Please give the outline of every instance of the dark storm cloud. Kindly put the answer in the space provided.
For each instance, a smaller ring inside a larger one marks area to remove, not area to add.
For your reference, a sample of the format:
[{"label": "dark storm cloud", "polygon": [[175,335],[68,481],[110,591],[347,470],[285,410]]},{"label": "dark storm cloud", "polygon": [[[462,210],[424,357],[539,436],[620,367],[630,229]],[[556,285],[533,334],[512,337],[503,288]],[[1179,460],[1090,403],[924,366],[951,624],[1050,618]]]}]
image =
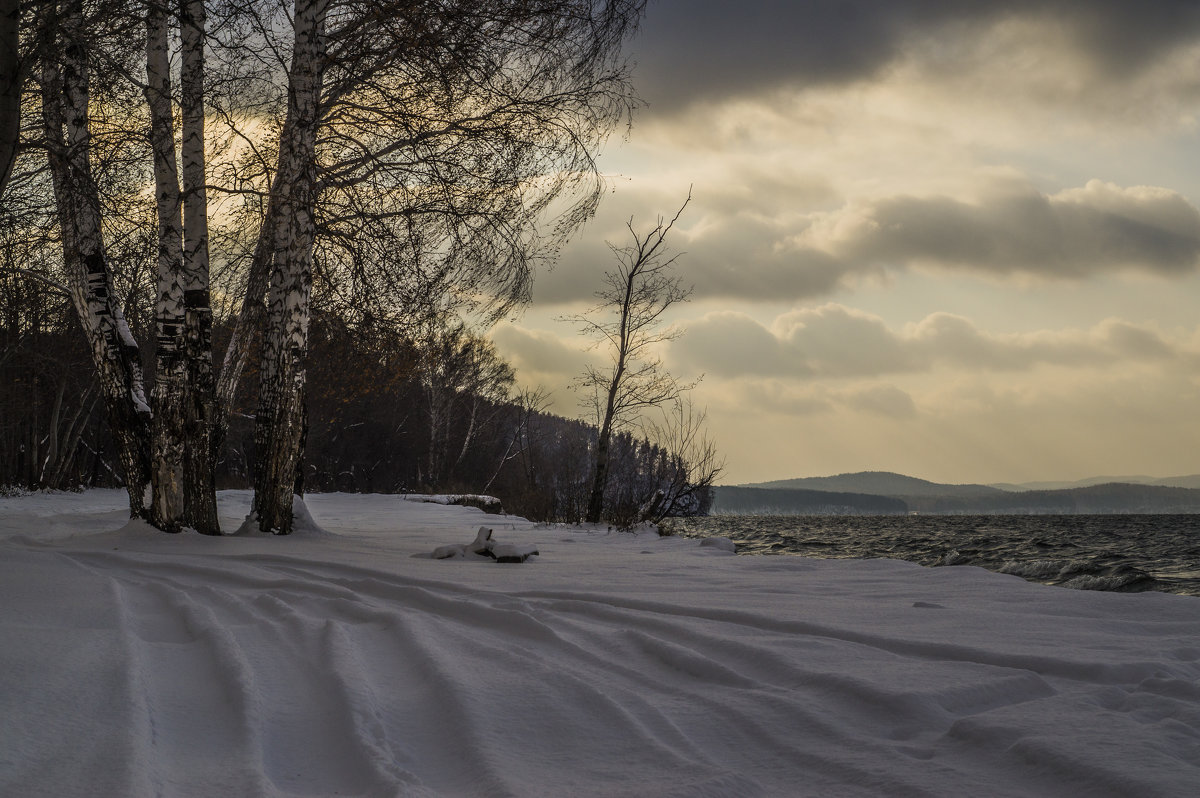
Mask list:
[{"label": "dark storm cloud", "polygon": [[638,65],[635,79],[644,96],[660,110],[682,106],[696,100],[712,100],[787,86],[798,87],[842,84],[875,76],[910,46],[929,35],[959,36],[1000,20],[1018,16],[1054,24],[1109,80],[1137,72],[1179,44],[1200,37],[1200,2],[1177,0],[1009,0],[1002,2],[968,2],[964,0],[816,0],[807,3],[790,0],[662,0],[651,5],[644,27],[632,50]]},{"label": "dark storm cloud", "polygon": [[1162,189],[1124,188],[1094,180],[1085,187],[1049,196],[1028,190],[997,195],[975,204],[945,197],[922,198],[903,196],[879,200],[860,210],[861,221],[833,247],[846,262],[888,264],[927,263],[993,273],[1023,273],[1056,278],[1073,278],[1126,268],[1165,274],[1181,274],[1194,271],[1200,256],[1200,212],[1179,194]]}]

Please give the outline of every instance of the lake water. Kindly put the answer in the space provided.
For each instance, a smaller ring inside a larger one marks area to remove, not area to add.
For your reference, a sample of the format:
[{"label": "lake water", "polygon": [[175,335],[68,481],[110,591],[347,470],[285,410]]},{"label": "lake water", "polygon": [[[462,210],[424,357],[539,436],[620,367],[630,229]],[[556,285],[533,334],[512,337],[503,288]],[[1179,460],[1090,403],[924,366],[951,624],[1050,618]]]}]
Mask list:
[{"label": "lake water", "polygon": [[1200,596],[1200,515],[1180,515],[860,516],[717,515],[701,518],[671,519],[679,534],[699,537],[721,535],[736,541],[740,555],[795,555],[823,558],[890,558],[908,560],[928,566],[973,565],[1047,584],[1072,588],[1132,592],[1151,590]]}]

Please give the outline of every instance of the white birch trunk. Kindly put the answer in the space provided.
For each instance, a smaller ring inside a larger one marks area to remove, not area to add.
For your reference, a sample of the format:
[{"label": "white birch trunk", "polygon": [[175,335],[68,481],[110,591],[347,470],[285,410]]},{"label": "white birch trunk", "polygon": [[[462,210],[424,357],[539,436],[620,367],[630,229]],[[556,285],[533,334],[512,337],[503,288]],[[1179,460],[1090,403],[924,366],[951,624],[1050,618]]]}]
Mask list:
[{"label": "white birch trunk", "polygon": [[205,186],[203,75],[203,8],[197,19],[191,0],[185,0],[181,19],[183,134],[183,191],[176,159],[168,42],[168,16],[163,6],[152,4],[147,9],[147,99],[150,109],[159,233],[158,290],[155,314],[157,337],[151,479],[153,489],[150,520],[156,527],[173,533],[190,526],[205,534],[219,534],[215,502],[215,480],[210,438],[212,411],[211,314],[208,297],[207,208]]},{"label": "white birch trunk", "polygon": [[442,472],[442,463],[444,459],[446,415],[443,408],[440,389],[431,386],[429,390],[429,449],[425,482],[429,489],[436,490],[441,486]]},{"label": "white birch trunk", "polygon": [[304,393],[313,245],[315,237],[316,171],[316,140],[319,101],[324,72],[326,0],[297,0],[294,13],[295,41],[289,79],[289,112],[280,146],[278,170],[280,191],[275,253],[271,273],[261,361],[261,386],[256,421],[256,470],[254,506],[260,529],[287,535],[292,529],[292,498],[297,487],[304,437]]},{"label": "white birch trunk", "polygon": [[[225,352],[216,390],[214,413],[212,450],[216,456],[224,442],[238,387],[257,334],[264,328],[266,313],[265,299],[270,280],[275,248],[276,229],[279,215],[277,198],[283,191],[278,172],[271,188],[267,212],[262,222],[247,280],[246,292],[229,343]],[[285,127],[282,138],[286,138],[290,135]]]},{"label": "white birch trunk", "polygon": [[187,368],[183,344],[184,328],[184,288],[182,282],[182,244],[181,201],[176,157],[168,42],[168,18],[162,6],[152,2],[147,9],[147,84],[145,92],[150,111],[159,240],[157,270],[155,378],[152,396],[154,415],[152,426],[151,469],[152,496],[149,521],[157,528],[170,532],[179,532],[185,524],[185,488],[184,462],[187,442],[184,426]]},{"label": "white birch trunk", "polygon": [[44,58],[42,78],[43,117],[57,211],[61,227],[64,257],[72,301],[89,345],[98,375],[132,516],[144,515],[144,488],[148,480],[148,433],[150,409],[146,401],[140,353],[112,289],[101,230],[100,202],[89,164],[90,134],[88,119],[89,82],[86,60],[81,44],[81,3],[73,0],[58,13],[54,7],[47,10],[49,30],[60,29],[68,44],[59,50],[52,39]]},{"label": "white birch trunk", "polygon": [[185,517],[188,524],[204,534],[220,534],[215,497],[215,452],[212,444],[213,436],[215,390],[212,357],[212,317],[209,286],[208,216],[206,183],[204,78],[205,64],[204,43],[205,13],[203,0],[182,0],[181,31],[182,160],[184,344],[184,352],[187,365],[187,394],[185,406],[185,431],[188,444],[185,457]]},{"label": "white birch trunk", "polygon": [[453,464],[449,467],[447,477],[451,477],[457,472],[471,447],[477,428],[480,400],[476,394],[469,394],[471,403],[468,418],[468,422],[458,454]]}]

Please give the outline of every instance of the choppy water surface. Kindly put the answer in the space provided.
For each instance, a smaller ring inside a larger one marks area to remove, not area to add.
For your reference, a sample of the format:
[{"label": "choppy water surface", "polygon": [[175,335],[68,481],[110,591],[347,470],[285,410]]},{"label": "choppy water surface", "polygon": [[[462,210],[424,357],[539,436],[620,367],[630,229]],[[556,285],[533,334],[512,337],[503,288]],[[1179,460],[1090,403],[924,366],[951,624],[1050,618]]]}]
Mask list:
[{"label": "choppy water surface", "polygon": [[895,558],[930,566],[973,565],[1047,584],[1083,589],[1134,592],[1152,590],[1200,596],[1200,515],[940,516],[787,516],[717,515],[704,518],[676,519],[678,533],[693,536],[723,535],[737,542],[739,554],[788,554],[822,558]]}]

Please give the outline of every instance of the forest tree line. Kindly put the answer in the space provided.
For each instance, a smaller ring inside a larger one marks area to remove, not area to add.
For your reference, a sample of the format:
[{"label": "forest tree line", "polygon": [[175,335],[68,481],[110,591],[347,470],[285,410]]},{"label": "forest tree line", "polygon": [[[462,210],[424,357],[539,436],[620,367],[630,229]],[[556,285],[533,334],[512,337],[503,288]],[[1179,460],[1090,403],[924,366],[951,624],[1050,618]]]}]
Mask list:
[{"label": "forest tree line", "polygon": [[[437,489],[460,486],[533,497],[548,489],[540,517],[578,518],[571,486],[594,475],[586,516],[595,521],[596,488],[623,457],[630,474],[613,479],[610,520],[670,513],[679,498],[668,486],[683,461],[671,453],[698,447],[709,466],[713,455],[680,391],[661,397],[669,411],[649,443],[637,441],[630,415],[607,421],[595,441],[586,426],[547,416],[537,395],[514,399],[512,371],[477,333],[527,301],[534,267],[553,262],[569,235],[593,214],[604,189],[594,158],[613,130],[631,123],[636,100],[621,49],[644,13],[645,0],[253,0],[231,4],[222,0],[2,0],[0,35],[0,227],[5,324],[0,366],[5,369],[3,479],[19,485],[124,484],[131,514],[164,531],[218,534],[215,486],[250,481],[257,528],[282,535],[291,531],[293,496],[306,488]],[[607,396],[619,396],[630,363],[620,355]]]},{"label": "forest tree line", "polygon": [[[501,496],[506,511],[538,520],[577,521],[585,517],[591,491],[598,430],[593,424],[545,412],[544,395],[516,390],[515,374],[488,341],[456,322],[442,329],[424,345],[387,324],[348,320],[332,309],[314,311],[309,344],[308,424],[303,484],[305,490],[380,493],[480,493]],[[28,490],[123,486],[86,346],[66,297],[46,284],[0,273],[0,486]],[[678,437],[687,430],[675,423],[621,431],[613,439],[605,500],[605,521],[618,525],[708,511],[711,502],[711,476],[698,470],[705,453]],[[247,370],[216,467],[218,489],[252,487],[256,369]],[[132,329],[149,327],[148,309],[127,307]],[[221,321],[214,332],[219,351],[230,335],[228,321]],[[337,308],[317,282],[314,306]],[[675,447],[663,431],[676,430]]]}]

